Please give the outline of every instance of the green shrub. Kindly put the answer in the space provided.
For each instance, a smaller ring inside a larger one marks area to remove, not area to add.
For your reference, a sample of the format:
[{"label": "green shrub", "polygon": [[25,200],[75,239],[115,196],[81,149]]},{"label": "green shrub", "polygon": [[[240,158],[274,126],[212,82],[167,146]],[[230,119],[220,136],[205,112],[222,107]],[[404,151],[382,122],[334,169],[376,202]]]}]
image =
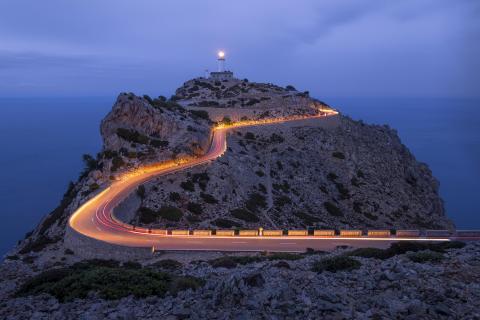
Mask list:
[{"label": "green shrub", "polygon": [[169,195],[169,199],[172,201],[176,202],[180,200],[181,198],[180,194],[177,192],[170,192]]},{"label": "green shrub", "polygon": [[327,179],[333,182],[334,181],[339,177],[334,173],[333,172],[329,172],[327,176]]},{"label": "green shrub", "polygon": [[113,158],[112,161],[111,171],[114,172],[118,170],[121,167],[125,165],[125,163],[122,158],[123,157],[117,156]]},{"label": "green shrub", "polygon": [[190,114],[193,118],[198,119],[196,118],[204,119],[210,121],[210,118],[208,112],[204,110],[190,110]]},{"label": "green shrub", "polygon": [[320,221],[320,219],[304,212],[297,211],[297,212],[292,213],[299,218],[307,225],[312,225]]},{"label": "green shrub", "polygon": [[187,210],[188,210],[193,213],[197,215],[201,215],[203,212],[203,207],[198,203],[193,202],[189,202],[187,205]]},{"label": "green shrub", "polygon": [[266,256],[266,259],[269,260],[290,260],[290,261],[302,259],[305,257],[299,254],[295,254],[283,252],[279,252],[277,253],[273,253]]},{"label": "green shrub", "polygon": [[414,252],[408,254],[407,256],[411,261],[419,263],[432,262],[438,262],[442,260],[443,258],[443,254],[438,252],[427,250],[424,251]]},{"label": "green shrub", "polygon": [[155,211],[149,208],[145,207],[140,207],[137,212],[137,215],[138,213],[140,223],[144,224],[148,224],[156,222],[158,218],[158,213]]},{"label": "green shrub", "polygon": [[200,196],[205,202],[210,204],[214,204],[218,203],[218,200],[213,197],[212,195],[205,193],[201,192],[200,195]]},{"label": "green shrub", "polygon": [[325,203],[324,201],[324,206],[328,213],[334,216],[343,216],[343,214],[339,208],[332,203],[327,201]]},{"label": "green shrub", "polygon": [[182,211],[178,208],[170,206],[163,206],[157,212],[159,216],[166,220],[171,221],[177,222],[180,221],[183,216],[183,215]]},{"label": "green shrub", "polygon": [[382,260],[387,259],[393,256],[391,251],[387,249],[371,248],[358,248],[346,254],[350,256],[355,256],[367,258],[373,258],[380,259]]},{"label": "green shrub", "polygon": [[330,271],[328,272],[347,271],[357,269],[362,265],[359,261],[347,256],[334,256],[336,257],[325,258],[321,260],[317,261],[313,264],[312,271],[317,272]]},{"label": "green shrub", "polygon": [[339,159],[345,159],[345,155],[341,152],[334,152],[333,151],[332,156]]},{"label": "green shrub", "polygon": [[229,268],[233,268],[237,266],[238,264],[243,265],[251,263],[258,262],[262,260],[262,257],[256,256],[225,256],[211,260],[207,261],[212,267],[216,268],[220,267]]},{"label": "green shrub", "polygon": [[171,271],[180,269],[183,266],[182,263],[178,262],[177,260],[169,259],[162,259],[164,260],[160,260],[151,265],[162,269],[169,270]]},{"label": "green shrub", "polygon": [[157,148],[163,148],[168,147],[169,143],[169,142],[165,140],[161,140],[154,139],[150,140],[150,145]]},{"label": "green shrub", "polygon": [[249,196],[248,200],[246,201],[246,205],[245,205],[247,209],[253,212],[256,212],[259,207],[264,208],[267,206],[266,199],[264,195],[257,193],[251,193]]},{"label": "green shrub", "polygon": [[124,140],[134,143],[143,144],[148,144],[149,142],[149,138],[135,130],[131,129],[121,128],[117,128],[116,134],[121,138]]},{"label": "green shrub", "polygon": [[182,277],[178,277],[174,278],[169,287],[169,292],[173,294],[172,295],[176,296],[178,292],[183,291],[190,289],[195,290],[204,285],[205,281],[201,279],[195,277],[189,276],[184,276]]},{"label": "green shrub", "polygon": [[61,238],[51,238],[42,234],[40,234],[35,240],[31,240],[26,242],[25,244],[19,252],[20,254],[24,254],[34,251],[32,252],[37,252],[41,251],[47,246],[54,243],[58,242]]},{"label": "green shrub", "polygon": [[95,292],[103,299],[118,299],[130,295],[141,298],[154,295],[163,296],[168,292],[176,293],[177,291],[189,288],[195,289],[203,285],[203,281],[196,278],[175,276],[162,272],[158,272],[150,269],[136,268],[129,266],[120,266],[116,263],[93,261],[84,261],[65,268],[48,270],[37,275],[26,281],[16,292],[16,296],[35,295],[45,293],[52,295],[62,302],[78,298],[83,299],[91,292]]},{"label": "green shrub", "polygon": [[122,267],[130,269],[141,269],[142,267],[142,266],[139,262],[131,261],[127,261],[122,264]]},{"label": "green shrub", "polygon": [[228,219],[222,218],[218,218],[213,221],[213,224],[221,228],[228,228],[237,227],[241,227],[242,225],[234,221]]},{"label": "green shrub", "polygon": [[444,250],[461,248],[466,245],[462,242],[455,241],[437,242],[428,242],[406,241],[400,241],[391,244],[389,248],[385,249],[371,248],[358,248],[346,254],[349,256],[357,256],[366,258],[387,259],[397,255],[404,254],[408,252],[420,252],[424,251],[431,252],[443,253],[446,251]]},{"label": "green shrub", "polygon": [[243,220],[247,222],[257,222],[260,220],[259,219],[255,214],[248,210],[242,208],[238,208],[230,211],[232,216],[238,219]]},{"label": "green shrub", "polygon": [[259,170],[255,171],[255,174],[260,177],[266,176],[265,175],[265,174],[262,170]]},{"label": "green shrub", "polygon": [[244,139],[250,140],[254,140],[256,139],[255,135],[251,132],[247,132],[244,137],[246,138]]},{"label": "green shrub", "polygon": [[142,199],[144,199],[146,195],[146,193],[145,186],[143,185],[139,185],[136,191],[136,194]]},{"label": "green shrub", "polygon": [[227,125],[231,125],[232,123],[232,121],[230,117],[226,116],[224,116],[221,122],[222,124]]},{"label": "green shrub", "polygon": [[180,186],[184,189],[184,190],[193,192],[195,191],[195,187],[194,183],[190,180],[186,180],[188,181],[181,182]]},{"label": "green shrub", "polygon": [[290,198],[286,196],[281,196],[277,198],[274,201],[275,206],[280,207],[282,207],[288,204],[291,204],[292,202]]},{"label": "green shrub", "polygon": [[270,137],[270,139],[269,139],[271,143],[283,143],[285,139],[284,138],[283,136],[279,135],[280,134],[273,133]]}]

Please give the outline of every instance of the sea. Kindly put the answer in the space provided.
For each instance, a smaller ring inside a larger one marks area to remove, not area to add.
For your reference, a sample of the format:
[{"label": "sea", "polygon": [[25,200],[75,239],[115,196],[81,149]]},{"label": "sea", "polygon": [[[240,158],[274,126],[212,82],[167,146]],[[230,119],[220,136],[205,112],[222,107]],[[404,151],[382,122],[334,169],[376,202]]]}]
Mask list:
[{"label": "sea", "polygon": [[[104,97],[0,98],[0,257],[7,253],[26,233],[34,228],[44,216],[57,206],[70,181],[75,181],[83,168],[82,155],[87,153],[94,155],[101,149],[100,121],[110,110],[115,100],[114,96]],[[428,164],[434,175],[440,182],[440,194],[444,200],[447,214],[459,229],[480,229],[479,201],[480,197],[480,99],[410,98],[368,98],[322,97],[324,101],[354,119],[360,119],[367,123],[386,124],[398,131],[402,141],[420,161]]]}]

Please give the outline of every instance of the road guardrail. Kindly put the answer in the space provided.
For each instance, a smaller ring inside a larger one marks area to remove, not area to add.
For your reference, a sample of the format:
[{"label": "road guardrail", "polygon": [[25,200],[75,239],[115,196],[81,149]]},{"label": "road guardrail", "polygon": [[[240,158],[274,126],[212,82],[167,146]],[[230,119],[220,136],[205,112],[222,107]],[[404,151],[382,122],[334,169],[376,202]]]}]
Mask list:
[{"label": "road guardrail", "polygon": [[370,237],[374,237],[372,238],[379,237],[381,238],[386,237],[390,237],[391,235],[391,231],[389,230],[368,230],[367,232],[367,236]]},{"label": "road guardrail", "polygon": [[216,236],[228,236],[233,237],[235,232],[234,230],[216,230]]},{"label": "road guardrail", "polygon": [[262,233],[263,236],[268,237],[274,237],[283,236],[283,230],[263,230]]},{"label": "road guardrail", "polygon": [[340,230],[340,237],[361,237],[362,235],[362,230]]},{"label": "road guardrail", "polygon": [[258,230],[239,230],[239,236],[258,236],[259,233]]},{"label": "road guardrail", "polygon": [[314,236],[317,237],[331,237],[335,236],[335,230],[314,230]]},{"label": "road guardrail", "polygon": [[196,236],[210,236],[212,235],[212,231],[210,230],[193,230],[193,235]]},{"label": "road guardrail", "polygon": [[306,230],[288,230],[288,236],[306,236],[308,235],[308,231]]},{"label": "road guardrail", "polygon": [[417,238],[421,236],[421,234],[420,230],[397,230],[396,233],[396,237],[401,238]]}]

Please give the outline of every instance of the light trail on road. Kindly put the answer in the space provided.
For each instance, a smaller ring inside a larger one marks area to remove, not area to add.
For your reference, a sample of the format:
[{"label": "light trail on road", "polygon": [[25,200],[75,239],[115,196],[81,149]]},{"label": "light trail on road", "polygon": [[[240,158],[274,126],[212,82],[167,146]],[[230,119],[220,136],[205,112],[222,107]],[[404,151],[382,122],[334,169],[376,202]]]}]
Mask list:
[{"label": "light trail on road", "polygon": [[[69,227],[75,231],[88,237],[113,244],[132,247],[152,247],[158,250],[199,250],[234,251],[303,251],[307,248],[313,248],[319,250],[330,250],[339,245],[347,245],[359,247],[375,247],[386,248],[392,243],[403,239],[382,238],[332,238],[307,236],[299,237],[292,236],[286,237],[269,237],[253,236],[241,237],[242,242],[236,237],[181,235],[169,235],[157,233],[155,229],[136,228],[117,219],[113,214],[113,210],[140,185],[152,179],[196,166],[208,163],[222,156],[227,149],[226,138],[227,132],[232,129],[250,126],[268,125],[310,119],[321,119],[339,114],[334,111],[311,116],[299,116],[286,118],[239,122],[229,126],[220,125],[214,128],[210,147],[206,154],[197,158],[175,160],[142,167],[132,172],[125,173],[116,181],[78,208],[71,216],[69,220]],[[443,241],[448,239],[441,238],[437,239],[427,239],[430,241],[434,240]],[[194,239],[197,241],[185,241],[188,239]],[[295,242],[285,242],[290,240],[295,240]]]}]

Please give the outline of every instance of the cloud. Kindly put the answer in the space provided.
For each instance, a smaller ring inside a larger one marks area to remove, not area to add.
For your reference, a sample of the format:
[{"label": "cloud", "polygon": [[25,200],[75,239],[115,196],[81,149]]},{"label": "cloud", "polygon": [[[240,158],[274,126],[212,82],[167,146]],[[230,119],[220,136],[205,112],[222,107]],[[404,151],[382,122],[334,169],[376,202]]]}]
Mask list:
[{"label": "cloud", "polygon": [[[0,95],[22,92],[14,82],[31,84],[25,94],[35,94],[35,83],[45,93],[45,86],[56,88],[50,93],[109,94],[116,90],[133,88],[146,92],[171,90],[188,77],[202,75],[205,68],[214,68],[214,52],[219,48],[225,48],[228,54],[227,65],[243,77],[282,84],[293,83],[322,95],[398,95],[421,94],[422,90],[427,95],[475,95],[472,83],[479,81],[479,66],[475,54],[479,52],[479,5],[477,1],[415,0],[393,1],[359,0],[329,1],[306,0],[302,1],[273,0],[269,1],[164,1],[142,0],[133,2],[125,0],[89,1],[49,1],[18,0],[0,2]],[[440,74],[449,82],[439,79]],[[411,79],[416,70],[415,81]]]}]

